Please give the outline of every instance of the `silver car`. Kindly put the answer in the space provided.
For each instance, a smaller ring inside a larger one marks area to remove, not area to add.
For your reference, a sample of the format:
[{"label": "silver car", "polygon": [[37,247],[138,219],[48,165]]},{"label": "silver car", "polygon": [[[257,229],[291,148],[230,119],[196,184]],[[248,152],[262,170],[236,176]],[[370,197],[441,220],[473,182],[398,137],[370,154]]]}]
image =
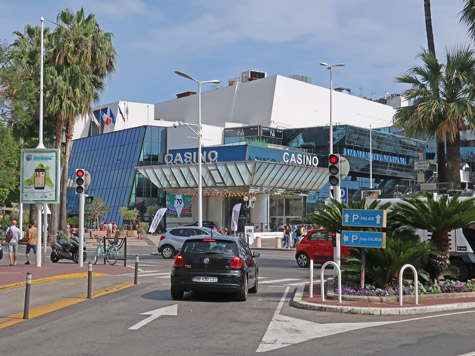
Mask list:
[{"label": "silver car", "polygon": [[194,238],[206,236],[212,237],[213,236],[223,236],[215,231],[211,229],[206,227],[190,226],[178,226],[180,227],[167,228],[166,232],[162,234],[158,247],[158,251],[165,259],[169,259],[174,257],[176,253],[180,250],[183,244],[186,240],[190,238]]}]

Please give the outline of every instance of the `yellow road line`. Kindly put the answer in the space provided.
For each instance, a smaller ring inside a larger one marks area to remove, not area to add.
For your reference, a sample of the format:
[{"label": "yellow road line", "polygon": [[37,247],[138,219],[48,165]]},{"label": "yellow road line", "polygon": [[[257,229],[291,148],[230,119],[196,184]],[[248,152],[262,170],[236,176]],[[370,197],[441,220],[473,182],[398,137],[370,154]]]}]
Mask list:
[{"label": "yellow road line", "polygon": [[[69,306],[74,305],[87,300],[87,294],[82,294],[75,297],[68,298],[50,303],[45,305],[30,309],[29,312],[29,319],[31,319],[57,310],[65,308]],[[134,286],[134,283],[121,283],[108,287],[97,290],[92,292],[92,298],[96,298],[101,296],[115,292]],[[19,323],[28,319],[23,319],[23,311],[9,316],[0,318],[0,329]]]},{"label": "yellow road line", "polygon": [[[89,273],[74,273],[76,274],[57,275],[59,276],[48,277],[40,279],[32,280],[31,284],[37,284],[51,281],[56,280],[70,279],[72,278],[87,277]],[[20,282],[12,284],[1,286],[0,287],[0,291],[3,291],[12,289],[22,287],[26,285],[26,281],[24,282]],[[102,276],[107,275],[107,274],[93,272],[91,276]]]}]

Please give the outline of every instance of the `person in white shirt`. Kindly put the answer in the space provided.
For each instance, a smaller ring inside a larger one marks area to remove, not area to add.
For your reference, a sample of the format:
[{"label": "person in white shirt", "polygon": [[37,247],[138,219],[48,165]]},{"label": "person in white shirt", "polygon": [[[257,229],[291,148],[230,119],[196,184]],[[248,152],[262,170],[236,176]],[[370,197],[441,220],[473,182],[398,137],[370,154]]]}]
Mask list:
[{"label": "person in white shirt", "polygon": [[12,235],[11,239],[8,244],[9,252],[10,266],[15,265],[16,265],[17,260],[18,248],[18,243],[19,241],[22,237],[21,231],[17,226],[17,222],[16,220],[12,220],[12,226],[11,226],[7,229],[6,234],[7,238],[11,233]]}]

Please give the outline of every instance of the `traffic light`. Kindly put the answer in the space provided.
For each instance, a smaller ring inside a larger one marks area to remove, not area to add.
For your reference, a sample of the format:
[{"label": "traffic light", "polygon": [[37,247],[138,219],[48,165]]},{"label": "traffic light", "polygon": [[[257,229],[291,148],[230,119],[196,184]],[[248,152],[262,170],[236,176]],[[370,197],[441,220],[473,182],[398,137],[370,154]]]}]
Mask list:
[{"label": "traffic light", "polygon": [[84,193],[85,187],[84,188],[85,182],[85,175],[86,171],[83,169],[76,169],[76,178],[75,180],[76,186],[75,190],[77,194],[81,194]]},{"label": "traffic light", "polygon": [[87,196],[85,200],[85,204],[92,204],[93,202],[94,197],[92,196]]},{"label": "traffic light", "polygon": [[338,186],[340,183],[340,155],[338,154],[330,154],[329,157],[329,167],[328,165],[329,173],[329,182],[331,186]]}]

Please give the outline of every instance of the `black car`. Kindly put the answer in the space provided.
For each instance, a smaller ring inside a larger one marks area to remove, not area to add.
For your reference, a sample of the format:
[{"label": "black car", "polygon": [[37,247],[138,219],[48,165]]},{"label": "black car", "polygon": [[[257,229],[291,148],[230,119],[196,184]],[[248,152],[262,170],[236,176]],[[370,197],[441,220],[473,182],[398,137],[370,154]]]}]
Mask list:
[{"label": "black car", "polygon": [[214,238],[194,238],[186,240],[175,260],[171,274],[171,295],[174,300],[181,299],[185,291],[218,291],[235,293],[238,300],[243,301],[247,300],[248,291],[256,294],[258,290],[258,265],[254,258],[261,255],[256,252],[252,252],[245,242],[236,237],[229,237],[221,236]]}]

